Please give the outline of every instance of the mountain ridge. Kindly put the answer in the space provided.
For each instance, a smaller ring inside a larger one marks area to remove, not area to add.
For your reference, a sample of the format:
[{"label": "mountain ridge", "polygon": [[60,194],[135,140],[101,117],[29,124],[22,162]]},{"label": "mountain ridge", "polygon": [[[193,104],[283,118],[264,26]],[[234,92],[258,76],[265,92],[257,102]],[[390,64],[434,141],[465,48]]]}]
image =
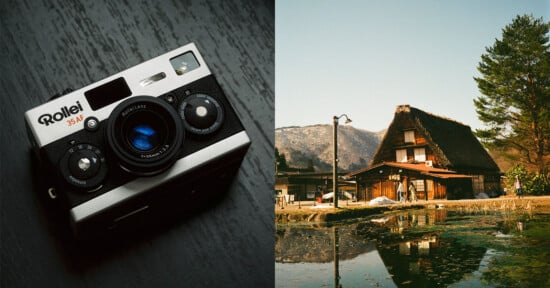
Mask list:
[{"label": "mountain ridge", "polygon": [[[308,162],[313,165],[316,171],[331,171],[332,167],[333,147],[332,141],[333,137],[332,132],[334,126],[327,124],[315,124],[304,126],[288,126],[275,129],[275,146],[278,150],[280,154],[284,154],[287,162],[287,165],[291,167],[308,167]],[[386,130],[375,132],[365,130],[348,125],[340,125],[338,128],[338,152],[339,164],[338,166],[340,171],[351,171],[367,167],[372,159],[380,142],[384,135]]]}]

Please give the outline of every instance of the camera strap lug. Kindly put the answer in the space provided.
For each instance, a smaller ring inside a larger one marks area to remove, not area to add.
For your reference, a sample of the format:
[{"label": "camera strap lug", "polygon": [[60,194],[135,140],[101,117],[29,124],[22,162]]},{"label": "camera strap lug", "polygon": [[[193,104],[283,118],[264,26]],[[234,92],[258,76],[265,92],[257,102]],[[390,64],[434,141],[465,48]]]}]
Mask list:
[{"label": "camera strap lug", "polygon": [[50,198],[52,199],[56,199],[57,197],[55,190],[57,190],[53,187],[49,187],[47,191]]}]

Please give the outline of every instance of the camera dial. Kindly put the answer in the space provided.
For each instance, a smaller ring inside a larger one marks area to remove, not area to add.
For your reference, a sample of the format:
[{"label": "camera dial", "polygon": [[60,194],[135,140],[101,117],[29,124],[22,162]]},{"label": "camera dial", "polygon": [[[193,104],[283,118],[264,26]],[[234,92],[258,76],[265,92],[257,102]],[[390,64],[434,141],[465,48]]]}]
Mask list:
[{"label": "camera dial", "polygon": [[66,182],[74,186],[88,191],[92,191],[100,187],[107,173],[107,168],[105,162],[105,158],[100,150],[95,146],[88,144],[78,144],[69,148],[60,161],[60,167],[61,173]]},{"label": "camera dial", "polygon": [[180,119],[174,108],[162,99],[150,96],[136,96],[121,102],[112,112],[109,118],[106,131],[108,144],[118,159],[121,167],[125,170],[135,175],[144,176],[154,175],[162,172],[169,168],[177,159],[178,153],[182,147],[184,135],[184,129]]},{"label": "camera dial", "polygon": [[210,96],[205,94],[194,94],[184,99],[180,106],[180,115],[184,121],[185,126],[187,130],[195,134],[203,135],[213,133],[223,124],[224,114],[221,104],[217,100]]}]

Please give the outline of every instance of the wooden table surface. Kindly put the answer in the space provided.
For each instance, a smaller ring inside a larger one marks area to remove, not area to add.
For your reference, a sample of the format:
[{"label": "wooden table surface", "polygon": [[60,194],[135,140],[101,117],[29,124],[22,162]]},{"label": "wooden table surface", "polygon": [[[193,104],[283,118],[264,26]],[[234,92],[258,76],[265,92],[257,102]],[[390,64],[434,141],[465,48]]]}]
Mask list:
[{"label": "wooden table surface", "polygon": [[[0,287],[269,287],[274,285],[274,230],[273,207],[274,165],[274,3],[270,1],[236,0],[208,1],[94,1],[2,0],[0,6],[0,106],[1,140],[0,241]],[[69,246],[54,233],[57,223],[53,223],[42,191],[37,183],[37,174],[23,119],[24,112],[46,101],[50,96],[67,88],[80,88],[183,45],[194,41],[235,108],[252,140],[252,145],[226,198],[214,208],[177,223],[164,230],[115,247],[85,251]]]}]

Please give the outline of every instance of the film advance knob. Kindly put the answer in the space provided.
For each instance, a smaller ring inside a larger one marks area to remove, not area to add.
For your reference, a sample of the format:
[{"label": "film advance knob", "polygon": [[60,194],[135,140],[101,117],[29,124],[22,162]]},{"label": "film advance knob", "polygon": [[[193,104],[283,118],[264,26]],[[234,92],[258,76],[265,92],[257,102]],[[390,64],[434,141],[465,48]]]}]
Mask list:
[{"label": "film advance knob", "polygon": [[181,111],[182,117],[184,120],[188,129],[192,132],[198,134],[206,134],[211,133],[217,130],[223,121],[223,112],[219,103],[213,97],[203,94],[196,94],[187,98],[182,104]]}]

